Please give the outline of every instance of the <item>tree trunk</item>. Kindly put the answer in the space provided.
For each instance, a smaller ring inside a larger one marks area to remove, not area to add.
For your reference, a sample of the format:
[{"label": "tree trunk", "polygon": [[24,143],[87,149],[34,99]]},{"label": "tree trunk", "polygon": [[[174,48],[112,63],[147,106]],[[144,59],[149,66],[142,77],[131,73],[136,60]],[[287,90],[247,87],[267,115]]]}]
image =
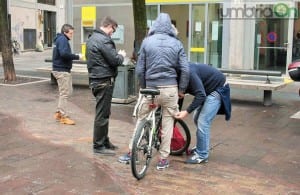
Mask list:
[{"label": "tree trunk", "polygon": [[146,15],[146,11],[145,0],[132,0],[133,7],[134,21],[135,36],[134,49],[134,56],[137,56],[137,54],[140,48],[142,42],[146,35],[147,24],[146,21],[147,20]]},{"label": "tree trunk", "polygon": [[9,30],[9,22],[7,8],[7,0],[1,0],[0,3],[0,33],[1,33],[0,37],[0,41],[2,52],[2,60],[4,72],[4,80],[7,81],[12,81],[16,80],[16,75],[13,60],[12,53],[12,49],[11,38]]}]

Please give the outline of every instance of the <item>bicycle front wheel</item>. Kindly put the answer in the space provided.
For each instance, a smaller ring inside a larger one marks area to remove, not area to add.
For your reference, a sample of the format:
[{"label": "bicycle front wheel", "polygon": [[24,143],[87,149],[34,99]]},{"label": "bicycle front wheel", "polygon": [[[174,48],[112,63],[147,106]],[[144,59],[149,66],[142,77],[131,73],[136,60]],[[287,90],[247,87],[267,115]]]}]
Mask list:
[{"label": "bicycle front wheel", "polygon": [[[190,144],[191,138],[190,131],[188,127],[184,121],[182,120],[178,120],[176,119],[174,123],[173,134],[172,140],[171,143],[170,154],[173,155],[181,155],[185,152],[186,152]],[[177,136],[174,135],[176,134]],[[176,131],[178,132],[175,132]]]},{"label": "bicycle front wheel", "polygon": [[141,122],[136,131],[133,142],[131,154],[131,168],[133,176],[137,179],[142,179],[145,175],[150,163],[152,152],[152,148],[149,144],[149,141],[152,127],[152,123],[150,120],[146,120],[142,122]]}]

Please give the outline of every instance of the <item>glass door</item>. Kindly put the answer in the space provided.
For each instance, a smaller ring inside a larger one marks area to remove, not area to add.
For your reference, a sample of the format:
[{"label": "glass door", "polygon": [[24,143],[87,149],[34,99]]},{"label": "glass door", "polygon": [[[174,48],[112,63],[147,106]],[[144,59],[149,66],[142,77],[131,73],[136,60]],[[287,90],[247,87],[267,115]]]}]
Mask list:
[{"label": "glass door", "polygon": [[206,38],[207,37],[206,30],[206,6],[205,4],[202,4],[198,5],[192,5],[191,19],[190,26],[191,31],[190,34],[191,38],[190,51],[190,61],[195,62],[202,63],[206,63],[206,54],[205,56],[206,51],[206,47],[207,43]]},{"label": "glass door", "polygon": [[220,68],[221,68],[222,50],[222,32],[223,22],[222,18],[218,14],[222,9],[219,4],[209,4],[208,7],[208,20],[209,26],[208,31],[208,35],[207,40],[208,38],[207,50],[206,55],[207,53],[207,63],[210,64],[215,67]]},{"label": "glass door", "polygon": [[191,17],[190,30],[191,28],[190,37],[190,61],[201,63],[211,64],[212,66],[220,68],[221,67],[222,51],[222,26],[223,22],[219,15],[221,8],[220,4],[198,4],[196,5],[192,5],[191,13]]},{"label": "glass door", "polygon": [[169,14],[173,24],[174,24],[178,31],[178,37],[179,39],[182,43],[184,47],[186,55],[188,55],[188,40],[187,27],[188,29],[187,23],[189,15],[189,7],[187,4],[183,4],[181,5],[161,5],[161,12],[167,13]]},{"label": "glass door", "polygon": [[273,4],[271,5],[260,5],[256,7],[258,12],[263,12],[256,19],[255,26],[256,24],[255,33],[256,37],[255,42],[255,64],[254,69],[259,70],[278,70],[284,73],[286,69],[287,58],[288,42],[288,38],[289,20],[285,18],[275,17],[264,17],[264,10],[273,10],[274,6]]}]

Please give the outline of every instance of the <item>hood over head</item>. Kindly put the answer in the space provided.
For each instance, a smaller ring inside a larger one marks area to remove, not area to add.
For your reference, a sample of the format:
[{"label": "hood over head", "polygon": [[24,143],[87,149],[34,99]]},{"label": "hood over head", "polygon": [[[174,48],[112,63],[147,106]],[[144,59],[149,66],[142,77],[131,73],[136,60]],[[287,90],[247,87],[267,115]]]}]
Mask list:
[{"label": "hood over head", "polygon": [[168,34],[168,35],[176,37],[176,34],[171,22],[170,16],[166,13],[160,13],[154,22],[154,23],[149,30],[148,36],[149,35],[151,35],[159,33],[162,34]]}]

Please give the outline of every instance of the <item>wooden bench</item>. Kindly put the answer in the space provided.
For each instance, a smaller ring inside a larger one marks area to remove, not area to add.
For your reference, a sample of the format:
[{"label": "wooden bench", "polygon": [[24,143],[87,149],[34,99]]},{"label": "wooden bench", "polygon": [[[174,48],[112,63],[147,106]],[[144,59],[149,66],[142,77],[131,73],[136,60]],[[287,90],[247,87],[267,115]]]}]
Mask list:
[{"label": "wooden bench", "polygon": [[[238,70],[224,69],[220,68],[219,70],[222,72],[227,75],[227,81],[230,85],[231,87],[235,88],[248,89],[263,90],[263,105],[266,106],[271,106],[272,104],[272,92],[276,90],[278,90],[286,86],[288,84],[281,79],[282,73],[279,71],[256,70]],[[255,78],[250,78],[250,74],[255,76]],[[271,78],[272,76],[272,82],[271,80],[270,76]]]}]

